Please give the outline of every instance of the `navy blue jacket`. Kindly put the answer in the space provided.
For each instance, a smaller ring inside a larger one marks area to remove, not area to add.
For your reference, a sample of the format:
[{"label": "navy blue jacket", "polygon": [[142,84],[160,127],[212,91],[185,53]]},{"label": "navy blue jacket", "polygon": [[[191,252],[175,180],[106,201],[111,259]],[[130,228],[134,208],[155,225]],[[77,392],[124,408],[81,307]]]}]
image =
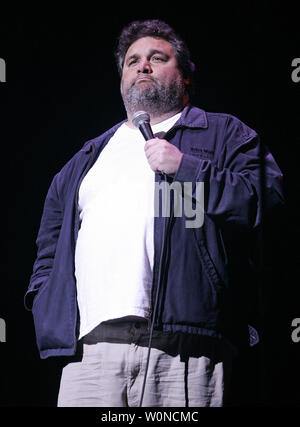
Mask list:
[{"label": "navy blue jacket", "polygon": [[[274,207],[282,203],[282,174],[267,148],[260,143],[257,133],[236,118],[227,114],[209,113],[187,104],[180,118],[164,137],[173,144],[184,154],[176,175],[172,179],[180,183],[189,182],[204,182],[205,213],[203,226],[196,228],[186,228],[186,216],[168,218],[169,231],[158,303],[158,309],[154,324],[156,329],[207,335],[217,337],[225,337],[234,342],[242,325],[247,325],[246,317],[248,296],[254,283],[249,271],[251,240],[262,221],[262,212],[268,212]],[[78,206],[78,190],[82,180],[122,121],[100,136],[85,143],[82,149],[76,153],[54,178],[47,194],[37,240],[37,255],[28,289],[25,296],[25,307],[33,312],[37,344],[42,359],[51,356],[69,356],[75,354],[80,320],[77,303],[74,256],[79,224]],[[163,221],[167,219],[157,216],[154,221],[154,265],[152,291],[152,303],[158,283],[158,269],[162,240]],[[161,178],[160,174],[154,174],[158,182]]]}]

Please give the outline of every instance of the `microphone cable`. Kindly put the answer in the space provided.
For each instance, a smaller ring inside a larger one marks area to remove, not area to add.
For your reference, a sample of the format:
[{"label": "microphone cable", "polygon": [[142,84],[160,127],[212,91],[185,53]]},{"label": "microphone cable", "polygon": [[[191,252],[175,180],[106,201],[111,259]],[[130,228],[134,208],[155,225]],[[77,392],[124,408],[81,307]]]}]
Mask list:
[{"label": "microphone cable", "polygon": [[[139,406],[140,408],[142,405],[148,370],[150,358],[151,349],[154,324],[155,319],[158,305],[159,294],[161,286],[163,269],[163,264],[164,256],[166,248],[167,236],[168,232],[167,221],[168,217],[165,216],[163,221],[162,244],[159,263],[158,272],[158,282],[155,297],[155,299],[152,316],[148,346],[148,351],[144,377],[141,394]],[[167,175],[163,172],[163,182],[167,183]],[[165,204],[166,204],[166,197],[162,196],[162,200],[163,198]],[[165,207],[167,205],[163,205],[163,212],[166,212]]]},{"label": "microphone cable", "polygon": [[[152,315],[152,320],[150,330],[148,346],[148,350],[147,359],[141,394],[139,406],[140,408],[142,405],[149,364],[151,349],[153,333],[155,319],[158,305],[158,301],[162,278],[164,256],[166,248],[168,226],[167,228],[167,221],[168,217],[165,215],[163,222],[162,240],[162,244],[159,263],[158,270],[158,282],[154,301],[154,305]],[[146,141],[150,139],[154,138],[150,123],[150,116],[147,112],[143,111],[137,111],[133,116],[132,121],[133,125],[139,129],[143,136]],[[166,198],[162,193],[162,199],[164,203],[162,207],[162,212],[166,212]],[[167,183],[167,176],[163,171],[161,173],[163,177],[162,182]],[[160,132],[160,135],[155,134],[161,138],[162,138],[165,132]]]}]

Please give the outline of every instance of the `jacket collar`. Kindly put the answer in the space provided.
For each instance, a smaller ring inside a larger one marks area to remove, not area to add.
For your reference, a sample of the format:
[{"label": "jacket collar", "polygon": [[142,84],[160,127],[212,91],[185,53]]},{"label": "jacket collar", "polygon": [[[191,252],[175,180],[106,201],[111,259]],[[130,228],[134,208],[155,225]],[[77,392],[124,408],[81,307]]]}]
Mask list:
[{"label": "jacket collar", "polygon": [[[178,127],[201,128],[207,128],[208,126],[206,112],[203,110],[188,103],[184,108],[180,117],[173,127]],[[109,136],[113,135],[120,126],[128,120],[125,119],[115,125],[104,133],[97,137],[93,139],[87,141],[80,151],[89,152],[93,144],[98,144],[96,145],[103,143],[105,139]]]},{"label": "jacket collar", "polygon": [[187,104],[182,111],[182,113],[179,119],[175,124],[174,127],[180,126],[192,128],[206,128],[208,127],[208,123],[206,113],[205,111],[201,109],[190,104]]}]

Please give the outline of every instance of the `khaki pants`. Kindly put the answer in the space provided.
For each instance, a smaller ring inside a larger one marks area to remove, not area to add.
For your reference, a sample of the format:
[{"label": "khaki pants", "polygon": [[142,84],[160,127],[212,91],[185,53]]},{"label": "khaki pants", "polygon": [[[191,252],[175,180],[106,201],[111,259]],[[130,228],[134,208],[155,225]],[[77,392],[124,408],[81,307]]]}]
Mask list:
[{"label": "khaki pants", "polygon": [[[139,406],[147,358],[148,347],[139,345],[137,336],[148,334],[146,324],[131,323],[130,326],[136,338],[130,343],[98,342],[95,334],[89,341],[89,335],[83,342],[83,353],[81,361],[67,364],[63,369],[58,399],[58,406],[121,407],[135,407]],[[142,407],[184,407],[223,406],[230,366],[230,358],[226,358],[226,361],[214,361],[206,356],[192,357],[182,360],[179,354],[175,356],[156,348],[151,348],[150,359]],[[118,325],[110,326],[117,334]]]}]

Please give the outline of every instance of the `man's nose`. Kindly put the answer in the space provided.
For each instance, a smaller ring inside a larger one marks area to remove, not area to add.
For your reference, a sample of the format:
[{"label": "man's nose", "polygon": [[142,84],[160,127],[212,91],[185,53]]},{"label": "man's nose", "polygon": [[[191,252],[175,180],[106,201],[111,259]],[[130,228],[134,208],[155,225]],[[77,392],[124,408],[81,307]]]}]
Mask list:
[{"label": "man's nose", "polygon": [[150,62],[146,59],[142,61],[139,64],[138,72],[141,73],[141,72],[144,73],[149,74],[147,73],[152,73],[152,70]]}]

